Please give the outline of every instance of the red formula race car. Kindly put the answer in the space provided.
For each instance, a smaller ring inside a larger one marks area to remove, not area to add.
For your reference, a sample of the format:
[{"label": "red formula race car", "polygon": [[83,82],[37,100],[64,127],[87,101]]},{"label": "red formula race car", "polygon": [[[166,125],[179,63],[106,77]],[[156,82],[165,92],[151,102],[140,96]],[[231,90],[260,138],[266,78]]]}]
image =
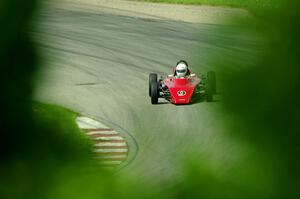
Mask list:
[{"label": "red formula race car", "polygon": [[157,74],[153,73],[149,74],[149,95],[151,98],[151,104],[158,104],[158,99],[163,98],[171,103],[176,104],[188,104],[199,101],[202,99],[206,98],[206,100],[210,102],[213,101],[213,96],[216,92],[216,76],[214,71],[209,71],[206,75],[202,75],[198,76],[195,74],[190,74],[184,77],[178,77],[174,75],[169,75],[165,78],[158,79]]}]

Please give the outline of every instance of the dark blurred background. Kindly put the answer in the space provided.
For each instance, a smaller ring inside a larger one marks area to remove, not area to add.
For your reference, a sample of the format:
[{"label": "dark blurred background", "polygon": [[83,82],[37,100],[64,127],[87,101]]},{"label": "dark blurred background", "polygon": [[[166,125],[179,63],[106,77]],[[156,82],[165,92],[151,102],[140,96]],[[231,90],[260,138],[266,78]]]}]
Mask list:
[{"label": "dark blurred background", "polygon": [[76,162],[78,166],[81,161],[89,159],[89,148],[78,144],[78,139],[66,134],[62,134],[63,128],[52,120],[41,121],[41,118],[37,118],[39,122],[36,122],[32,99],[31,98],[34,86],[33,82],[35,73],[40,66],[37,53],[30,34],[30,29],[36,13],[39,7],[38,1],[34,0],[23,1],[17,0],[2,0],[0,3],[0,69],[0,91],[1,95],[0,99],[1,109],[0,130],[1,134],[0,145],[0,198],[45,198],[49,193],[49,187],[52,183],[53,175],[61,168],[71,165]]},{"label": "dark blurred background", "polygon": [[[230,169],[222,172],[214,170],[208,162],[190,163],[187,158],[184,181],[177,187],[170,188],[163,193],[154,189],[149,190],[146,185],[138,184],[132,179],[125,179],[115,178],[106,173],[82,170],[82,164],[87,166],[89,150],[78,147],[78,140],[65,134],[58,133],[62,130],[54,124],[41,126],[34,121],[31,97],[34,88],[33,79],[36,71],[40,66],[36,50],[31,40],[30,31],[31,24],[36,12],[39,8],[37,0],[22,1],[18,0],[1,0],[0,5],[0,75],[1,111],[0,130],[1,134],[0,153],[0,198],[143,198],[239,198],[300,198],[299,188],[300,184],[299,159],[300,146],[299,111],[300,103],[298,97],[300,66],[299,56],[300,52],[300,3],[296,0],[282,1],[282,5],[271,10],[253,10],[255,18],[247,21],[237,20],[236,24],[242,28],[242,33],[259,37],[259,52],[255,58],[248,59],[238,54],[230,58],[230,63],[223,61],[222,55],[216,55],[216,63],[225,76],[223,82],[224,86],[223,109],[227,116],[223,121],[226,127],[223,132],[247,148],[247,154]],[[112,188],[118,186],[118,191]]]}]

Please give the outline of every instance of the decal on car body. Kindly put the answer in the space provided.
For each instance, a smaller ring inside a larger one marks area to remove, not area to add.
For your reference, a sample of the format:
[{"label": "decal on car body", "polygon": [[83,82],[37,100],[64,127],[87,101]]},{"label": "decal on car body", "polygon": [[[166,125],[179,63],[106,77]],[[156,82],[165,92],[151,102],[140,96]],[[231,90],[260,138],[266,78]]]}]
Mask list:
[{"label": "decal on car body", "polygon": [[186,91],[180,90],[177,92],[178,97],[179,96],[185,96],[186,95]]}]

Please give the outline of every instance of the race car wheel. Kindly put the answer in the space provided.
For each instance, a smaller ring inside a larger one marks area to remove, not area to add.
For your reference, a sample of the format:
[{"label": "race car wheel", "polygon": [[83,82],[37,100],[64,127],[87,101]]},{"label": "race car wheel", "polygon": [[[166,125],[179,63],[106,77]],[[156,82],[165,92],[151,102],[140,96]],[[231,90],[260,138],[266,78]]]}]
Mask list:
[{"label": "race car wheel", "polygon": [[213,96],[216,92],[216,76],[214,71],[210,71],[207,73],[206,88],[206,99],[208,102],[212,102],[213,100]]},{"label": "race car wheel", "polygon": [[157,104],[158,102],[159,93],[158,92],[158,82],[152,82],[150,86],[151,90],[151,103],[153,104]]},{"label": "race car wheel", "polygon": [[153,73],[152,73],[150,74],[149,75],[149,95],[151,98],[151,86],[152,82],[157,82],[157,74]]},{"label": "race car wheel", "polygon": [[207,78],[210,84],[213,94],[217,93],[216,92],[216,73],[213,71],[209,71],[207,74]]}]

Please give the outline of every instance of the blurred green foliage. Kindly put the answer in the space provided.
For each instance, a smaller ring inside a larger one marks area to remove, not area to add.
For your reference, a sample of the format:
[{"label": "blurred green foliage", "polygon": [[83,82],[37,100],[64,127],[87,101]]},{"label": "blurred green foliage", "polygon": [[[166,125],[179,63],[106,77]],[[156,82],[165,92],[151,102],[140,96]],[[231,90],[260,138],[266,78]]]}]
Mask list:
[{"label": "blurred green foliage", "polygon": [[300,85],[300,79],[298,75],[300,74],[300,62],[299,58],[300,48],[300,15],[299,11],[300,5],[298,1],[285,1],[284,5],[280,9],[264,13],[261,18],[251,24],[247,23],[244,29],[248,31],[255,31],[260,33],[263,38],[263,44],[260,55],[250,60],[252,66],[237,72],[236,71],[227,76],[225,102],[225,112],[230,113],[233,119],[228,121],[229,129],[235,129],[235,136],[247,141],[251,145],[255,147],[257,156],[261,156],[268,161],[264,164],[266,172],[270,172],[273,178],[272,182],[276,185],[272,189],[276,194],[276,198],[300,198],[297,183],[299,186],[299,160],[297,156],[300,152],[299,143],[300,138],[299,135],[300,130],[298,125],[299,119],[299,103],[297,89]]},{"label": "blurred green foliage", "polygon": [[[8,199],[21,198],[73,198],[203,198],[207,199],[226,198],[275,198],[300,198],[299,184],[300,166],[298,155],[300,151],[299,136],[299,103],[298,95],[300,66],[300,17],[298,1],[284,1],[282,8],[271,11],[261,12],[259,16],[251,21],[244,21],[237,26],[243,27],[240,33],[249,36],[259,37],[259,53],[249,57],[237,50],[232,55],[229,59],[218,55],[215,62],[224,73],[224,112],[227,116],[224,120],[225,126],[224,133],[229,137],[236,140],[247,149],[242,157],[226,169],[215,166],[212,159],[203,159],[198,162],[187,161],[183,173],[183,182],[163,191],[140,183],[133,178],[120,176],[116,177],[107,172],[102,172],[94,168],[89,160],[89,150],[83,150],[83,146],[77,144],[78,140],[73,138],[66,133],[60,133],[65,126],[61,126],[44,113],[45,109],[38,105],[32,106],[30,100],[33,87],[32,79],[38,67],[35,49],[32,44],[28,29],[32,17],[37,4],[35,0],[22,1],[14,0],[3,0],[0,4],[0,57],[1,67],[0,90],[1,96],[0,100],[2,113],[0,123],[1,138],[0,151],[0,198]],[[64,115],[58,109],[51,114]],[[243,44],[237,39],[233,45]]]}]

